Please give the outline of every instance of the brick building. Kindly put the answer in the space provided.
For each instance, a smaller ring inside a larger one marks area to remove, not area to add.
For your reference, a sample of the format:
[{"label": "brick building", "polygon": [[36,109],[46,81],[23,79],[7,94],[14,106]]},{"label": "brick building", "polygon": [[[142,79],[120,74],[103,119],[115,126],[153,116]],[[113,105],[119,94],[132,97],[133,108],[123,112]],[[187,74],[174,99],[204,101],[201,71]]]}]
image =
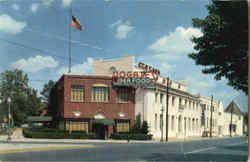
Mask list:
[{"label": "brick building", "polygon": [[54,123],[56,127],[70,131],[76,131],[95,132],[99,138],[108,138],[114,132],[128,132],[134,124],[135,108],[135,102],[134,89],[126,87],[114,87],[112,84],[112,76],[90,75],[63,75],[57,82],[51,92],[50,97],[50,102],[49,106],[53,111]]}]

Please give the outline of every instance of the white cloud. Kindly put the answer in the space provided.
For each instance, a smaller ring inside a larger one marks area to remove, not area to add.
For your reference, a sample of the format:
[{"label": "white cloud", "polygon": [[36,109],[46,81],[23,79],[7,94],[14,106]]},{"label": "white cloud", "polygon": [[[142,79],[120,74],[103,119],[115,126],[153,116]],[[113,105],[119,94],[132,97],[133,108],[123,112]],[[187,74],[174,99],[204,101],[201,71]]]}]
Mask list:
[{"label": "white cloud", "polygon": [[134,29],[135,28],[131,25],[130,21],[123,22],[122,20],[118,20],[118,21],[110,25],[111,28],[116,28],[116,31],[115,38],[119,40],[124,39],[126,39],[129,33],[133,31]]},{"label": "white cloud", "polygon": [[26,26],[26,22],[19,22],[15,20],[10,16],[5,14],[1,15],[0,16],[0,33],[1,31],[3,32],[11,34],[16,34],[22,32],[23,28]]},{"label": "white cloud", "polygon": [[188,77],[184,79],[187,81],[188,91],[194,94],[200,93],[202,95],[208,95],[208,92],[212,89],[210,88],[214,88],[216,86],[215,82],[212,77],[210,78],[198,78],[194,76],[196,75],[191,76],[193,77]]},{"label": "white cloud", "polygon": [[72,0],[62,0],[62,5],[63,7],[67,7],[71,5],[70,4],[72,3]]},{"label": "white cloud", "polygon": [[194,50],[193,48],[194,44],[192,43],[190,39],[194,36],[197,37],[202,36],[202,32],[199,30],[191,27],[187,28],[185,28],[181,26],[180,26],[176,28],[174,32],[170,32],[169,34],[165,35],[157,40],[156,41],[156,42],[149,46],[149,49],[155,53],[155,57],[171,60],[175,60],[180,59],[181,55],[182,54],[186,54]]},{"label": "white cloud", "polygon": [[172,65],[165,62],[161,63],[159,67],[160,67],[161,71],[165,73],[164,74],[168,73],[173,71],[173,69],[175,66],[176,65]]},{"label": "white cloud", "polygon": [[32,5],[31,3],[30,10],[35,13],[38,9],[40,5],[41,4],[35,3],[33,3]]},{"label": "white cloud", "polygon": [[[90,74],[92,71],[93,58],[88,58],[86,62],[84,62],[81,64],[77,64],[72,66],[71,71],[70,75],[71,74],[78,74],[76,75],[85,74]],[[58,70],[57,74],[60,76],[64,74],[67,74],[68,72],[68,67],[62,67]]]},{"label": "white cloud", "polygon": [[11,7],[13,8],[11,9],[18,10],[20,9],[19,5],[15,4],[14,3]]},{"label": "white cloud", "polygon": [[42,4],[46,6],[50,6],[54,1],[55,0],[42,0]]},{"label": "white cloud", "polygon": [[27,58],[29,59],[21,59],[11,64],[12,67],[16,68],[21,69],[26,72],[37,72],[43,69],[50,68],[54,68],[58,66],[58,62],[53,59],[53,57],[49,56],[39,56],[38,54],[38,56]]}]

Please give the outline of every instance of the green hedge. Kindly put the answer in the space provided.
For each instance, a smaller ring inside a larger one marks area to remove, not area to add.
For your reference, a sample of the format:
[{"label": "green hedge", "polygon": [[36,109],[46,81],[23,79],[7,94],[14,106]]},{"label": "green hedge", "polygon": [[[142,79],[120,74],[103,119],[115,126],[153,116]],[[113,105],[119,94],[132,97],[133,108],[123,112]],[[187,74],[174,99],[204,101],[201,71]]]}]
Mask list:
[{"label": "green hedge", "polygon": [[140,133],[131,133],[133,134],[129,133],[113,133],[111,136],[112,139],[129,140],[127,139],[132,140],[152,140],[152,135],[150,134],[148,135]]},{"label": "green hedge", "polygon": [[23,132],[24,137],[31,138],[39,138],[56,139],[96,139],[96,134],[94,133],[88,133],[88,134],[84,132],[72,132],[70,135],[68,131],[61,130],[48,128],[43,128],[39,130],[38,128],[25,128],[24,127]]}]

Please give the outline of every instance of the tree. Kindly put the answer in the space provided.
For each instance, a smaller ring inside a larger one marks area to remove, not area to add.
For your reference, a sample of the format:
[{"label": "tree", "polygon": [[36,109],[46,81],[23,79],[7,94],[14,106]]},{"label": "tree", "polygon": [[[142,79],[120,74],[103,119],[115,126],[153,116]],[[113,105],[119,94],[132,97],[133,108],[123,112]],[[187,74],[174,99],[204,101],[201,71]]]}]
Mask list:
[{"label": "tree", "polygon": [[141,133],[141,115],[139,114],[137,114],[136,117],[133,128],[132,128],[131,132],[134,133]]},{"label": "tree", "polygon": [[55,84],[55,82],[51,80],[49,80],[49,82],[45,84],[41,92],[43,103],[44,103],[48,104],[48,100],[49,100],[50,93]]},{"label": "tree", "polygon": [[147,121],[143,121],[141,129],[141,133],[148,135],[147,134],[149,133],[149,127]]},{"label": "tree", "polygon": [[20,125],[25,122],[26,117],[29,116],[34,115],[38,115],[38,113],[40,106],[40,99],[37,95],[37,91],[28,86],[28,78],[27,74],[22,74],[24,73],[20,70],[16,69],[12,71],[8,70],[5,71],[0,74],[0,100],[2,101],[2,105],[5,109],[6,112],[8,112],[8,103],[7,101],[9,96],[11,99],[11,113],[14,119],[15,125]]},{"label": "tree", "polygon": [[197,65],[202,65],[206,67],[201,71],[206,74],[215,74],[215,79],[220,81],[222,77],[228,78],[228,85],[232,86],[234,89],[241,90],[247,94],[248,92],[248,34],[248,9],[247,2],[243,1],[229,1],[225,2],[212,0],[212,2],[207,7],[209,14],[205,19],[194,18],[192,21],[194,27],[200,28],[203,34],[201,37],[194,37],[190,40],[195,44],[194,48],[196,51],[190,54],[189,53],[189,57],[194,60]]}]

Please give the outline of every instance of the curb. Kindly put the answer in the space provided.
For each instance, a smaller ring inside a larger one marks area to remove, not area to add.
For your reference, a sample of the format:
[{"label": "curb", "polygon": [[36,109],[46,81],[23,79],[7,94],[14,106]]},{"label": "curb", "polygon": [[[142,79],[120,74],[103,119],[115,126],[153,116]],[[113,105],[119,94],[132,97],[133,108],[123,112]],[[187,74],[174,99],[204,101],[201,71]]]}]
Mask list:
[{"label": "curb", "polygon": [[235,137],[217,137],[211,138],[207,137],[195,139],[188,139],[188,138],[184,140],[185,139],[177,139],[169,140],[168,142],[164,141],[162,142],[158,140],[145,141],[141,141],[131,140],[129,142],[126,140],[77,140],[76,138],[76,140],[56,139],[57,140],[49,139],[50,140],[44,139],[32,139],[28,138],[18,139],[13,139],[10,141],[4,140],[0,140],[0,142],[4,142],[4,143],[8,142],[12,143],[19,142],[38,142],[55,143],[132,143],[143,143],[147,144],[158,143],[165,143],[182,142],[198,141],[207,140],[212,140],[223,139],[236,138],[245,137],[243,136],[239,136]]}]

